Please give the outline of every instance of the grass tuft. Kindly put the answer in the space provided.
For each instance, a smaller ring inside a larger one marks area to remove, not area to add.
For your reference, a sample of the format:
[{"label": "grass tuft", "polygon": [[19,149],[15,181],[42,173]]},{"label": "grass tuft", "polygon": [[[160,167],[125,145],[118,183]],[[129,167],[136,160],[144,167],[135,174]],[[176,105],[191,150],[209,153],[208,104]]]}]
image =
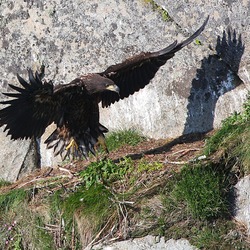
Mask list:
[{"label": "grass tuft", "polygon": [[141,134],[134,130],[130,129],[128,130],[124,130],[113,132],[109,134],[108,135],[106,139],[107,146],[110,151],[112,151],[121,147],[122,146],[126,145],[135,146],[139,143],[145,140],[145,136],[144,138]]},{"label": "grass tuft", "polygon": [[222,180],[222,176],[210,166],[196,166],[192,167],[185,167],[181,172],[181,180],[177,184],[175,190],[175,195],[177,199],[183,201],[187,204],[187,208],[195,218],[204,220],[208,220],[217,218],[221,216],[225,216],[228,212],[227,201]]},{"label": "grass tuft", "polygon": [[22,189],[15,189],[17,190],[13,190],[5,194],[0,195],[0,210],[3,211],[5,210],[7,213],[7,211],[16,207],[20,205],[20,203],[28,198],[29,194],[28,192]]},{"label": "grass tuft", "polygon": [[217,154],[220,153],[219,157],[224,159],[225,162],[233,161],[236,165],[240,166],[243,172],[248,173],[250,172],[250,130],[249,126],[250,116],[250,95],[244,105],[244,110],[240,113],[235,113],[223,121],[222,126],[212,137],[207,140],[206,146],[204,152],[206,155],[210,155],[216,152]]},{"label": "grass tuft", "polygon": [[11,185],[11,182],[5,181],[7,180],[0,179],[0,189],[2,187]]}]

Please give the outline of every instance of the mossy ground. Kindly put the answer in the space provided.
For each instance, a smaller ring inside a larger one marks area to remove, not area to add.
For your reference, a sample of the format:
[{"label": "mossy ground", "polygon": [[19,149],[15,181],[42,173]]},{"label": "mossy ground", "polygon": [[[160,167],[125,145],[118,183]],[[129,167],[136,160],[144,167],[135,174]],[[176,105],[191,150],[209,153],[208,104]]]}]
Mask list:
[{"label": "mossy ground", "polygon": [[[191,244],[200,249],[249,249],[249,242],[246,235],[246,229],[233,220],[234,196],[234,186],[238,178],[249,172],[249,116],[248,112],[249,102],[247,102],[244,111],[240,114],[235,114],[226,120],[220,130],[211,135],[198,137],[192,136],[184,136],[174,140],[155,142],[142,138],[132,131],[111,134],[107,142],[116,145],[113,141],[119,138],[120,148],[111,152],[110,158],[91,162],[79,161],[58,170],[47,169],[11,185],[1,181],[0,210],[0,249],[80,249],[101,241],[118,240],[150,234],[163,236],[167,239],[187,238]],[[202,155],[207,157],[198,157]]]}]

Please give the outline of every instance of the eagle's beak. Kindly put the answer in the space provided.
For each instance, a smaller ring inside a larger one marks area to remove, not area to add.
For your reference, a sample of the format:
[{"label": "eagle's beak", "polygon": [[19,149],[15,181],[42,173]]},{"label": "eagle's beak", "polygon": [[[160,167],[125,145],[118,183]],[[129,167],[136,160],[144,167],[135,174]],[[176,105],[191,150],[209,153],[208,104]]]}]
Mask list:
[{"label": "eagle's beak", "polygon": [[110,86],[106,87],[106,90],[112,91],[118,93],[118,95],[120,90],[119,87],[116,85],[108,85]]}]

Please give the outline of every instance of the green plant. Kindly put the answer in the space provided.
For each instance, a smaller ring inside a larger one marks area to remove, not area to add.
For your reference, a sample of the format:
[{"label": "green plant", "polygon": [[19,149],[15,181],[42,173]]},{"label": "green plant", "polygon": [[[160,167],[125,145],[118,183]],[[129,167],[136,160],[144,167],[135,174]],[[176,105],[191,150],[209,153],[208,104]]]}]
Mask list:
[{"label": "green plant", "polygon": [[166,10],[159,5],[153,0],[143,0],[148,4],[150,4],[154,12],[155,11],[156,11],[161,14],[163,20],[166,21],[170,21],[171,19],[171,18],[168,13],[167,10]]},{"label": "green plant", "polygon": [[13,223],[7,224],[5,223],[1,229],[1,233],[2,237],[1,237],[4,242],[5,248],[8,249],[15,249],[17,250],[22,249],[22,245],[21,244],[22,238],[20,232],[19,234],[18,226],[16,221],[11,222]]},{"label": "green plant", "polygon": [[200,45],[202,45],[201,41],[199,39],[195,39],[195,44]]},{"label": "green plant", "polygon": [[109,150],[111,151],[119,148],[122,146],[126,145],[135,146],[139,143],[145,140],[145,136],[144,138],[141,134],[134,130],[130,129],[128,130],[124,130],[113,132],[109,134],[108,135],[106,139],[106,143]]},{"label": "green plant", "polygon": [[179,200],[186,202],[187,208],[195,218],[203,219],[207,220],[217,218],[228,213],[226,197],[222,180],[222,175],[216,171],[210,166],[205,166],[199,165],[191,167],[186,166],[181,172],[181,180],[177,184],[175,190],[175,197]]},{"label": "green plant", "polygon": [[244,104],[244,110],[240,113],[235,113],[223,121],[222,126],[216,133],[207,140],[204,152],[206,155],[210,155],[216,152],[217,155],[222,158],[227,166],[227,162],[231,162],[231,165],[237,165],[240,170],[240,172],[247,173],[250,171],[250,130],[249,126],[250,112],[250,96],[247,100]]},{"label": "green plant", "polygon": [[0,195],[0,214],[5,211],[7,211],[11,208],[18,206],[21,202],[27,199],[30,193],[31,192],[26,191],[22,189],[16,189],[4,194]]},{"label": "green plant", "polygon": [[205,150],[205,154],[207,155],[211,155],[209,154],[213,153],[220,148],[224,148],[227,147],[227,142],[238,136],[242,131],[241,119],[241,115],[240,114],[235,112],[235,113],[226,119],[222,122],[222,126],[212,137],[207,140]]},{"label": "green plant", "polygon": [[0,188],[6,186],[10,185],[12,183],[7,181],[6,181],[2,179],[0,179]]},{"label": "green plant", "polygon": [[146,171],[148,172],[155,171],[162,169],[163,165],[164,164],[159,162],[153,161],[155,162],[149,162],[142,158],[139,162],[137,166],[138,170],[138,174],[139,173]]},{"label": "green plant", "polygon": [[81,172],[80,175],[84,181],[87,189],[93,185],[95,184],[104,183],[106,184],[116,180],[118,180],[124,177],[124,176],[127,172],[129,168],[129,166],[126,162],[128,161],[126,160],[121,160],[119,164],[115,164],[112,160],[108,159],[107,160],[103,160],[96,162],[91,163],[88,167],[88,168]]},{"label": "green plant", "polygon": [[[65,200],[63,204],[64,217],[67,219],[68,223],[72,224],[73,215],[78,213],[79,218],[84,217],[91,222],[91,227],[97,232],[105,222],[108,216],[112,213],[113,209],[112,204],[110,198],[112,195],[107,188],[100,184],[96,184],[87,189],[83,187],[76,192],[72,194],[67,198]],[[80,225],[83,226],[85,225]]]}]

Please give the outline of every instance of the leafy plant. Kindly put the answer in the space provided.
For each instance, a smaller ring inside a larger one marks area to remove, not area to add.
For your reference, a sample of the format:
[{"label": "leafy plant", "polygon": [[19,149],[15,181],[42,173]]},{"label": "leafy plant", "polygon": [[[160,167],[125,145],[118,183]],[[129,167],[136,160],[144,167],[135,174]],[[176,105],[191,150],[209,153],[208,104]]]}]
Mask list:
[{"label": "leafy plant", "polygon": [[103,160],[96,162],[91,163],[88,167],[88,168],[81,172],[80,175],[83,179],[85,183],[85,185],[87,189],[91,187],[92,185],[101,183],[105,183],[110,182],[114,180],[120,179],[125,175],[127,170],[128,170],[128,166],[120,163],[121,164],[116,165],[112,160],[108,159],[107,160]]},{"label": "leafy plant", "polygon": [[140,173],[146,171],[150,172],[152,171],[156,171],[162,169],[163,165],[164,164],[156,161],[154,162],[149,162],[144,159],[141,159],[139,162],[137,168],[138,166],[138,172]]}]

